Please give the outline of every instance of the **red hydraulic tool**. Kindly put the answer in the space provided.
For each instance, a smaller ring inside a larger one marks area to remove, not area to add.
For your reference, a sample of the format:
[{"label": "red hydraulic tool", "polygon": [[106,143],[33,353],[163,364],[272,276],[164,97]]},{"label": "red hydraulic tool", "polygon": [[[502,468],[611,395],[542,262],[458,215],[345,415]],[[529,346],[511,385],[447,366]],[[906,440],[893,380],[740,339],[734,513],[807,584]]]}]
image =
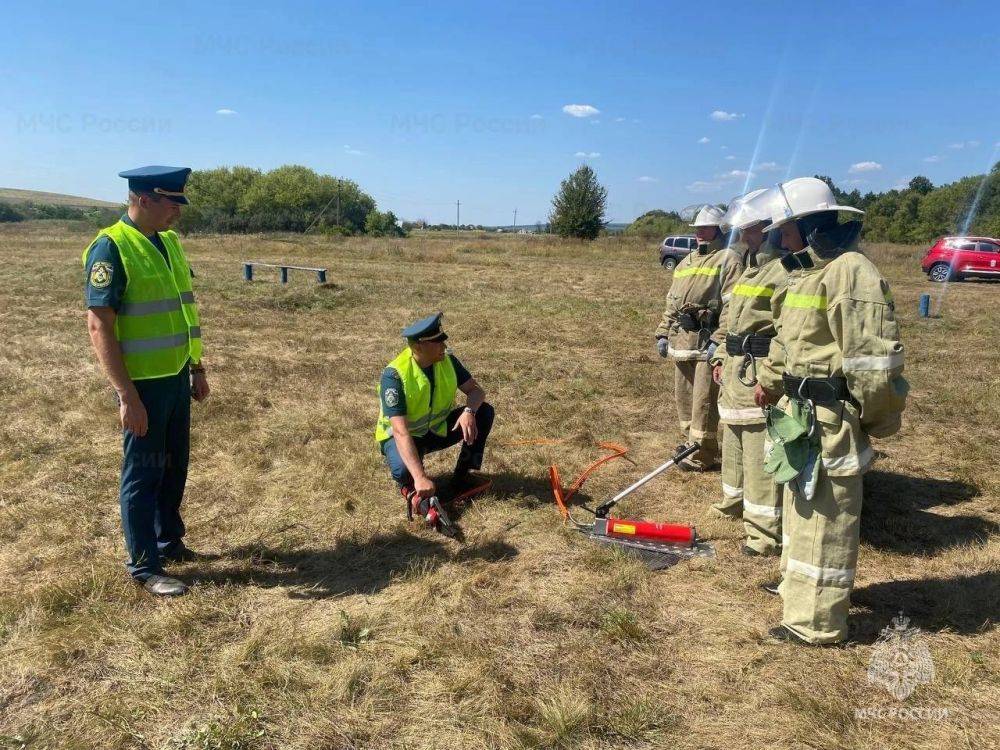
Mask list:
[{"label": "red hydraulic tool", "polygon": [[595,520],[592,524],[580,523],[573,518],[566,503],[558,470],[555,466],[550,466],[550,479],[557,504],[567,523],[597,542],[616,546],[638,557],[649,567],[654,570],[668,567],[682,559],[695,556],[714,556],[714,550],[709,544],[699,541],[693,526],[608,517],[611,509],[623,499],[698,450],[699,444],[682,448],[666,462],[593,510],[581,505],[586,510],[594,514]]}]

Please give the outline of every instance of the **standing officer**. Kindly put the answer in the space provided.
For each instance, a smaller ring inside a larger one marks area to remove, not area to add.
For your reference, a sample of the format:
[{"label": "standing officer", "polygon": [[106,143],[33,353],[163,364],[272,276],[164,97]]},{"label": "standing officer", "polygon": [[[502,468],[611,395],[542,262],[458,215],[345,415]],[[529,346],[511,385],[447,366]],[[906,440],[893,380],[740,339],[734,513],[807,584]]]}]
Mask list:
[{"label": "standing officer", "polygon": [[726,317],[712,340],[719,345],[711,360],[714,382],[720,385],[718,408],[723,433],[722,448],[722,499],[712,507],[721,514],[743,519],[746,535],[743,554],[753,556],[780,554],[781,544],[781,492],[764,468],[765,414],[753,399],[758,370],[765,365],[788,273],[776,258],[777,249],[767,242],[762,228],[769,223],[774,190],[760,189],[732,202],[724,219],[726,224],[739,230],[741,239],[746,246],[742,259],[745,268],[733,290]]},{"label": "standing officer", "polygon": [[[493,406],[485,402],[485,392],[457,358],[447,350],[444,343],[448,337],[441,327],[443,313],[438,312],[414,323],[401,331],[408,345],[383,371],[379,385],[380,411],[375,431],[375,438],[404,497],[416,508],[421,498],[430,498],[436,494],[435,483],[428,477],[423,464],[423,455],[463,443],[453,475],[453,490],[469,481],[469,471],[481,469],[484,448],[495,417]],[[452,408],[458,389],[466,395],[465,407]]]},{"label": "standing officer", "polygon": [[202,402],[210,393],[204,370],[198,311],[192,290],[192,273],[175,231],[170,230],[188,201],[183,192],[190,168],[152,166],[118,173],[129,181],[128,212],[115,224],[102,230],[83,254],[89,334],[95,353],[119,398],[124,447],[120,488],[120,506],[130,574],[149,592],[166,597],[186,593],[185,583],[164,574],[162,563],[196,558],[182,542],[185,531],[180,509],[188,469],[191,397]]},{"label": "standing officer", "polygon": [[717,386],[713,381],[708,360],[716,348],[710,338],[719,325],[742,267],[740,255],[726,246],[726,236],[721,227],[723,211],[715,205],[706,205],[699,210],[693,223],[699,245],[675,267],[662,321],[654,333],[660,356],[674,358],[674,379],[675,397],[681,431],[687,444],[698,442],[701,449],[681,463],[681,468],[699,471],[710,470],[716,466],[718,455],[718,435]]},{"label": "standing officer", "polygon": [[847,618],[858,557],[863,473],[874,459],[869,437],[887,437],[898,431],[909,385],[903,377],[904,355],[889,286],[872,262],[856,249],[862,222],[838,223],[838,211],[863,213],[857,209],[838,205],[828,185],[815,177],[796,178],[777,187],[779,203],[767,230],[780,229],[781,245],[789,252],[779,261],[791,272],[770,350],[771,362],[760,370],[755,396],[760,406],[785,398],[769,413],[767,463],[777,479],[787,482],[784,494],[783,579],[778,590],[784,602],[781,626],[769,631],[774,638],[800,644],[822,645],[838,643],[848,638]]}]

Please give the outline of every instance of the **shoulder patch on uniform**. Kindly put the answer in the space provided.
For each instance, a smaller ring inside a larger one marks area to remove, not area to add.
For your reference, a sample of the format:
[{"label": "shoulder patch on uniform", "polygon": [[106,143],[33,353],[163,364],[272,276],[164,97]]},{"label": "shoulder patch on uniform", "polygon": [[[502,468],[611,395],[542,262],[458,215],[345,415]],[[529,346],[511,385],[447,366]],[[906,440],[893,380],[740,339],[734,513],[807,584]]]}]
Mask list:
[{"label": "shoulder patch on uniform", "polygon": [[107,288],[111,284],[113,276],[114,270],[112,263],[104,261],[97,261],[92,265],[89,278],[89,283],[93,288],[100,289]]},{"label": "shoulder patch on uniform", "polygon": [[388,407],[395,407],[399,402],[399,395],[397,389],[391,388],[386,390],[384,397],[385,402]]}]

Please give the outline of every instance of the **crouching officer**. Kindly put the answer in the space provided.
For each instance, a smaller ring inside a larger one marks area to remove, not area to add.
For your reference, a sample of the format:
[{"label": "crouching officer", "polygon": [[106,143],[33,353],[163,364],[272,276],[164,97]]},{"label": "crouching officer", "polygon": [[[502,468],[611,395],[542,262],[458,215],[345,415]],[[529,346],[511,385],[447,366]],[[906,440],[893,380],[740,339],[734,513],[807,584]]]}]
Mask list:
[{"label": "crouching officer", "polygon": [[720,513],[735,518],[742,516],[747,537],[741,551],[748,556],[777,555],[781,547],[781,490],[764,470],[765,413],[755,402],[754,393],[758,372],[766,363],[788,273],[776,258],[778,251],[767,239],[762,230],[770,221],[773,190],[760,189],[732,202],[724,219],[726,224],[739,230],[741,243],[745,246],[742,259],[745,267],[733,290],[726,318],[712,339],[718,346],[710,362],[713,367],[713,379],[720,387],[718,408],[722,432],[722,498],[712,507]]},{"label": "crouching officer", "polygon": [[887,437],[898,431],[909,385],[903,377],[904,355],[889,286],[872,262],[856,249],[862,222],[838,223],[838,212],[863,213],[857,209],[838,205],[827,183],[810,177],[794,179],[777,187],[780,200],[768,230],[779,229],[786,254],[780,261],[790,273],[771,348],[769,365],[761,369],[755,395],[760,406],[783,399],[768,415],[768,436],[773,444],[765,449],[766,469],[784,484],[782,578],[779,590],[784,605],[781,626],[770,631],[775,638],[800,644],[823,645],[844,641],[848,636],[847,618],[858,558],[863,475],[874,458],[869,436]]},{"label": "crouching officer", "polygon": [[176,234],[168,228],[179,218],[181,206],[189,203],[183,192],[190,169],[152,166],[119,173],[128,180],[128,211],[117,223],[102,230],[83,254],[90,339],[100,364],[119,397],[124,446],[120,485],[120,508],[130,574],[151,593],[164,596],[185,594],[186,584],[164,574],[163,563],[195,558],[182,541],[185,531],[180,511],[188,469],[190,434],[190,399],[202,401],[210,395],[204,369],[198,310],[192,290],[192,272]]},{"label": "crouching officer", "polygon": [[[495,417],[493,406],[485,402],[485,392],[457,358],[444,347],[448,337],[441,326],[443,313],[437,313],[416,322],[401,331],[408,345],[383,371],[379,386],[380,412],[374,436],[403,495],[413,504],[436,494],[436,487],[424,469],[423,456],[462,443],[453,474],[452,490],[458,492],[471,483],[470,472],[481,469],[485,445]],[[452,408],[458,389],[466,395],[465,407]]]},{"label": "crouching officer", "polygon": [[699,443],[701,449],[680,464],[681,468],[700,471],[715,468],[718,457],[718,435],[717,386],[713,381],[708,361],[715,348],[711,338],[725,312],[732,289],[743,267],[740,255],[726,246],[726,235],[722,229],[723,210],[713,205],[706,205],[699,210],[692,225],[698,239],[698,248],[682,259],[675,269],[662,320],[654,334],[660,356],[674,359],[674,390],[680,429],[687,444]]}]

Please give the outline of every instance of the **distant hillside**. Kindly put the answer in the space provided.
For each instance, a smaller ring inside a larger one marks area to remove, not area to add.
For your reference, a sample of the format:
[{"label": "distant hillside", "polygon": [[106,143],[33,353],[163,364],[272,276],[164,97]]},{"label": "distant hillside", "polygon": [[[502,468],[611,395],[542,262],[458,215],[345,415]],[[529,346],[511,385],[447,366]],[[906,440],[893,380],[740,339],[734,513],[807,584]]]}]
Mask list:
[{"label": "distant hillside", "polygon": [[0,188],[0,201],[12,204],[23,204],[32,203],[42,205],[56,205],[77,208],[119,208],[122,204],[83,197],[47,192],[9,188]]},{"label": "distant hillside", "polygon": [[687,234],[691,233],[686,224],[677,213],[658,210],[652,210],[639,217],[625,229],[625,233],[629,235],[661,239],[669,234]]}]

